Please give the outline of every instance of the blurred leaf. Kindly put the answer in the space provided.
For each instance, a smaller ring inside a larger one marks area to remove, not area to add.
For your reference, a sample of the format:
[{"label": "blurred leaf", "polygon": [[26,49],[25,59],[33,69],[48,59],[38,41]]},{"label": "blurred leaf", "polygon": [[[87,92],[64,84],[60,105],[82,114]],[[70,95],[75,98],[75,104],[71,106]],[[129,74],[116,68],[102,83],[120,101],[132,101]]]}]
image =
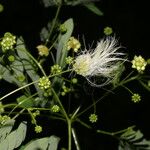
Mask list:
[{"label": "blurred leaf", "polygon": [[94,13],[100,16],[103,16],[103,12],[93,3],[86,3],[88,4],[83,4],[84,6]]},{"label": "blurred leaf", "polygon": [[51,26],[51,22],[48,22],[47,27],[43,27],[40,33],[41,42],[42,41],[44,42],[48,39],[49,35]]},{"label": "blurred leaf", "polygon": [[[92,2],[98,1],[97,2],[100,0],[64,0],[63,3],[63,5],[69,5],[74,6],[87,3]],[[60,4],[62,0],[42,0],[45,7],[48,7],[58,5]]]},{"label": "blurred leaf", "polygon": [[73,31],[74,26],[72,17],[71,19],[69,19],[66,21],[65,21],[63,25],[64,25],[66,29],[66,33],[59,36],[58,42],[56,46],[57,51],[56,58],[56,64],[59,64],[62,68],[65,67],[65,59],[68,53],[68,51],[66,47],[66,44],[71,36]]},{"label": "blurred leaf", "polygon": [[143,81],[139,80],[138,80],[141,85],[147,90],[150,91],[150,87],[148,86],[148,82],[146,85]]},{"label": "blurred leaf", "polygon": [[60,139],[59,138],[55,136],[50,136],[52,137],[47,137],[34,140],[33,140],[26,145],[20,148],[22,149],[19,150],[57,150],[58,144]]},{"label": "blurred leaf", "polygon": [[[18,55],[22,61],[23,65],[23,68],[24,66],[26,72],[32,81],[40,80],[39,79],[40,77],[37,73],[37,66],[35,66],[35,63],[34,63],[29,55],[29,53],[26,48],[24,44],[23,39],[21,38],[19,39],[18,37],[17,44],[16,48]],[[36,82],[34,85],[40,97],[42,97],[43,91],[40,90]]]},{"label": "blurred leaf", "polygon": [[14,122],[14,120],[9,120],[4,124],[6,125],[1,126],[0,129],[0,144],[2,142],[11,131],[14,125],[15,120]]},{"label": "blurred leaf", "polygon": [[21,97],[17,98],[18,105],[21,107],[26,108],[30,108],[34,106],[34,102],[32,101],[35,99],[31,98],[26,97],[28,96],[22,95]]},{"label": "blurred leaf", "polygon": [[9,65],[11,66],[7,66],[7,67],[0,64],[0,76],[6,81],[10,83],[16,84],[19,88],[20,87],[26,84],[27,84],[25,79],[24,81],[19,80],[19,77],[24,76],[23,71],[24,71],[23,66],[23,65],[19,60],[15,60],[12,64]]},{"label": "blurred leaf", "polygon": [[120,83],[120,79],[122,74],[125,70],[125,67],[123,63],[119,62],[118,61],[118,66],[117,70],[116,70],[113,72],[115,75],[112,81],[112,83],[114,87],[118,85]]},{"label": "blurred leaf", "polygon": [[140,130],[134,131],[136,130],[130,129],[128,130],[120,136],[119,140],[120,138],[120,140],[118,148],[118,150],[150,150],[150,141],[148,141],[145,139],[144,138],[144,137]]},{"label": "blurred leaf", "polygon": [[14,150],[14,149],[19,147],[24,140],[26,135],[26,129],[27,127],[25,122],[24,122],[20,124],[18,128],[19,129],[17,129],[12,132],[9,133],[11,134],[7,134],[6,138],[2,141],[0,143],[0,150]]}]

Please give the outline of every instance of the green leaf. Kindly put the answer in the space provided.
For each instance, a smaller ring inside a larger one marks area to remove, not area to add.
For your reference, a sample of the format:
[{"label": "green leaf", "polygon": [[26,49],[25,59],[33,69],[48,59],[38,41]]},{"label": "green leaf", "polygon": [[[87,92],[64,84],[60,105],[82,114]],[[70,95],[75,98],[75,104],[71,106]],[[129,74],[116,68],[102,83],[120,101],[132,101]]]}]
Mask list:
[{"label": "green leaf", "polygon": [[2,142],[11,131],[14,125],[15,120],[14,122],[14,120],[9,120],[4,124],[6,125],[1,126],[0,129],[0,144]]},{"label": "green leaf", "polygon": [[[26,48],[24,44],[23,38],[22,40],[21,38],[17,40],[17,45],[16,47],[18,55],[22,61],[24,67],[26,72],[33,82],[34,81],[39,80],[40,76],[39,78],[39,74],[38,76],[36,69],[37,71],[37,66],[35,66],[35,63],[34,63],[29,55],[29,53]],[[40,97],[42,97],[43,91],[40,90],[36,82],[34,85]]]},{"label": "green leaf", "polygon": [[83,4],[84,6],[94,13],[100,16],[103,16],[103,12],[93,3],[86,3],[88,4]]},{"label": "green leaf", "polygon": [[150,87],[142,81],[140,79],[139,82],[146,90],[150,91]]},{"label": "green leaf", "polygon": [[58,144],[60,139],[59,138],[55,136],[50,136],[52,137],[47,137],[34,140],[30,142],[26,145],[20,148],[22,149],[19,150],[57,150]]},{"label": "green leaf", "polygon": [[73,19],[71,18],[64,22],[64,25],[67,31],[65,34],[60,35],[58,41],[59,41],[57,45],[56,46],[57,51],[56,58],[56,63],[60,65],[62,68],[65,67],[65,59],[68,53],[68,51],[66,47],[66,44],[71,36],[73,31],[74,26],[73,21]]},{"label": "green leaf", "polygon": [[136,130],[131,129],[129,130],[128,130],[120,136],[120,140],[118,148],[118,150],[127,150],[125,149],[130,150],[149,150],[150,148],[150,141],[149,141],[145,139],[144,140],[144,135],[142,134],[140,130],[134,131]]},{"label": "green leaf", "polygon": [[35,99],[31,98],[26,97],[28,96],[23,95],[18,98],[17,99],[18,105],[21,107],[26,108],[30,108],[34,106],[34,102],[32,101]]},{"label": "green leaf", "polygon": [[58,144],[60,140],[61,139],[57,137],[53,135],[53,137],[52,135],[49,139],[49,143],[48,150],[57,150]]},{"label": "green leaf", "polygon": [[15,130],[9,134],[8,134],[4,140],[0,142],[0,150],[14,150],[14,149],[19,147],[24,140],[26,135],[26,129],[27,127],[25,122],[24,122],[20,124],[18,128],[18,129]]},{"label": "green leaf", "polygon": [[15,60],[9,67],[9,68],[0,64],[0,74],[1,78],[2,78],[6,81],[10,83],[16,84],[19,88],[20,87],[26,84],[26,80],[25,80],[21,80],[18,78],[23,77],[25,78],[23,73],[24,69],[23,70],[23,65],[19,60]]}]

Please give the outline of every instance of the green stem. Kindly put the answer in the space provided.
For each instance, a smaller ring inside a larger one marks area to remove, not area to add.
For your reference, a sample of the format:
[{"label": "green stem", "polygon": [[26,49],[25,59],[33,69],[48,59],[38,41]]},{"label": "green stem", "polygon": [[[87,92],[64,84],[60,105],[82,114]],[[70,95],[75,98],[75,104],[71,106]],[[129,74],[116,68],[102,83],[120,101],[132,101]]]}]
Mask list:
[{"label": "green stem", "polygon": [[70,119],[69,118],[67,122],[68,124],[68,150],[71,150],[71,145],[72,139],[71,135],[72,137],[71,130],[72,130],[71,127],[71,123],[72,123]]},{"label": "green stem", "polygon": [[36,120],[29,108],[27,110],[30,115],[32,120],[35,125],[37,125]]},{"label": "green stem", "polygon": [[[0,98],[0,101],[13,94],[25,88],[38,82],[39,82],[39,79],[35,81],[25,85],[15,90],[14,90],[11,92],[7,94]],[[66,73],[72,71],[71,69],[69,70],[67,70],[57,74],[47,76],[49,77],[47,78],[52,78],[52,77]]]},{"label": "green stem", "polygon": [[75,129],[73,127],[72,129],[72,133],[75,144],[76,148],[76,150],[80,150],[79,142],[78,141]]},{"label": "green stem", "polygon": [[57,101],[61,108],[61,110],[66,119],[68,127],[68,150],[71,150],[71,144],[72,140],[71,133],[71,125],[72,121],[68,116],[59,98],[54,89],[52,87],[52,91],[54,95],[56,101]]},{"label": "green stem", "polygon": [[35,80],[37,81],[32,82],[21,87],[15,90],[14,90],[11,92],[7,94],[0,98],[0,101],[13,94],[25,88],[38,82],[40,80]]},{"label": "green stem", "polygon": [[14,120],[21,114],[26,110],[24,109],[23,108],[20,112],[15,115],[12,119]]},{"label": "green stem", "polygon": [[[102,130],[96,130],[97,133],[99,133],[107,135],[113,136],[126,132],[128,130],[132,129],[136,127],[134,124],[133,126],[131,126],[125,129],[114,132],[110,132]],[[82,125],[89,129],[92,129],[92,127],[79,119],[76,119],[76,121],[80,123]]]},{"label": "green stem", "polygon": [[31,56],[31,58],[36,64],[39,68],[45,77],[46,75],[46,74],[43,68],[39,62],[38,64],[38,61],[27,51],[26,50],[27,56],[28,54],[30,58]]},{"label": "green stem", "polygon": [[39,93],[36,93],[28,97],[22,101],[17,104],[11,111],[8,116],[12,114],[11,113],[23,103],[37,95]]},{"label": "green stem", "polygon": [[57,101],[61,108],[62,112],[68,122],[69,119],[68,116],[60,100],[54,89],[52,87],[52,91],[54,95],[56,101]]},{"label": "green stem", "polygon": [[113,93],[111,92],[120,86],[124,86],[122,85],[125,84],[131,81],[135,80],[139,78],[139,75],[137,75],[135,76],[130,78],[126,80],[122,80],[116,87],[114,87],[110,90],[105,93],[101,98],[96,101],[95,102],[95,103],[91,105],[75,116],[78,117],[84,113],[95,105],[101,100],[107,96],[111,93]]},{"label": "green stem", "polygon": [[63,2],[60,2],[60,3],[57,9],[56,14],[51,27],[50,32],[48,36],[47,40],[45,44],[46,46],[48,43],[50,38],[56,23],[60,10],[62,4],[61,3]]},{"label": "green stem", "polygon": [[123,79],[118,86],[120,86],[129,82],[135,80],[139,78],[139,75],[135,75],[137,76],[134,76],[124,81]]},{"label": "green stem", "polygon": [[134,94],[129,88],[123,85],[121,85],[122,87],[126,89],[129,93]]},{"label": "green stem", "polygon": [[107,135],[113,136],[124,133],[125,132],[133,128],[135,128],[135,125],[131,126],[125,129],[114,132],[109,132],[101,130],[97,130],[97,133],[99,133]]}]

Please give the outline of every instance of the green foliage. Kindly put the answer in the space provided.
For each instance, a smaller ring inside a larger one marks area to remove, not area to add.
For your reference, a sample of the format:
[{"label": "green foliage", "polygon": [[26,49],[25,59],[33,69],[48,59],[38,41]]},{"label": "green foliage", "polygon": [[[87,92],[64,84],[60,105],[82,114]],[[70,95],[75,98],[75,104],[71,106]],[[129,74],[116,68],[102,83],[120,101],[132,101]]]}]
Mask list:
[{"label": "green foliage", "polygon": [[29,97],[28,97],[24,95],[20,96],[22,97],[17,98],[17,100],[19,107],[28,108],[30,108],[34,106],[34,101],[33,103],[34,99]]},{"label": "green foliage", "polygon": [[22,122],[17,129],[11,132],[11,130],[14,124],[14,122],[15,121],[11,120],[7,122],[6,123],[4,126],[1,126],[0,131],[1,138],[0,141],[0,149],[3,150],[13,150],[19,147],[24,140],[26,135],[26,131],[27,127],[25,122]]},{"label": "green foliage", "polygon": [[93,3],[86,3],[88,4],[84,4],[84,6],[94,13],[100,16],[103,16],[103,12]]},{"label": "green foliage", "polygon": [[56,63],[63,68],[65,67],[65,59],[67,55],[68,51],[67,50],[66,43],[67,43],[69,39],[72,34],[74,26],[73,21],[73,19],[68,19],[68,20],[64,22],[64,26],[65,26],[67,31],[66,32],[66,33],[59,36],[58,38],[58,42],[56,46],[57,51],[56,58]]},{"label": "green foliage", "polygon": [[[27,127],[26,123],[22,122],[17,129],[13,129],[15,120],[21,115],[29,115],[31,123],[35,126],[34,131],[38,134],[48,131],[42,125],[41,121],[37,116],[45,118],[49,120],[54,119],[65,122],[68,130],[64,137],[68,134],[68,150],[72,150],[72,139],[73,139],[77,150],[81,149],[80,148],[74,126],[74,123],[79,123],[85,127],[90,129],[94,126],[90,126],[81,120],[86,117],[79,117],[90,111],[89,121],[93,124],[98,123],[99,113],[97,110],[97,103],[110,94],[115,94],[115,89],[120,88],[124,88],[132,95],[131,98],[134,102],[139,102],[143,100],[137,92],[132,92],[132,90],[128,88],[128,83],[134,80],[138,81],[149,91],[150,78],[146,74],[145,70],[148,64],[142,56],[135,56],[133,61],[126,61],[125,54],[117,50],[120,48],[115,37],[108,37],[108,35],[112,34],[112,28],[106,27],[104,32],[107,37],[101,40],[94,49],[78,51],[82,46],[80,42],[72,35],[74,30],[74,23],[73,18],[68,19],[61,24],[58,18],[60,12],[61,6],[66,5],[71,6],[75,6],[80,4],[99,16],[104,15],[94,2],[94,0],[42,0],[45,6],[45,7],[54,6],[58,7],[54,18],[48,22],[47,26],[42,29],[40,34],[41,42],[37,47],[38,58],[34,57],[27,48],[26,44],[21,36],[18,38],[7,31],[4,37],[0,38],[0,78],[11,84],[15,84],[18,88],[8,93],[0,98],[0,108],[1,112],[0,119],[0,150],[12,150],[20,148],[20,150],[57,150],[60,138],[53,136],[41,138],[40,137],[22,146],[21,145],[25,138]],[[146,140],[140,130],[136,131],[130,128],[111,133],[103,130],[97,130],[95,125],[94,129],[99,133],[119,138],[119,150],[146,150],[150,149],[150,142]],[[84,79],[93,86],[90,90],[85,89],[82,82]],[[21,97],[13,98],[10,103],[8,97],[16,92],[20,92]],[[97,87],[101,87],[109,84],[107,91],[107,87],[96,95],[97,90],[94,89]],[[130,62],[129,73],[125,73],[126,69],[124,63],[127,63]],[[93,100],[86,101],[87,96]],[[131,69],[134,68],[142,71],[135,71]],[[79,92],[79,94],[74,94],[75,92]],[[87,94],[84,100],[83,96]],[[78,81],[79,74],[81,76]],[[51,123],[48,122],[48,127]],[[4,98],[7,100],[3,102]]]},{"label": "green foliage", "polygon": [[50,136],[50,137],[41,138],[34,140],[33,140],[26,145],[21,147],[21,149],[19,150],[57,150],[58,144],[60,139],[58,137],[54,136]]},{"label": "green foliage", "polygon": [[118,150],[149,150],[150,148],[150,141],[149,141],[145,139],[144,140],[143,134],[140,130],[134,131],[136,130],[131,129],[129,130],[128,130],[120,136],[120,140]]}]

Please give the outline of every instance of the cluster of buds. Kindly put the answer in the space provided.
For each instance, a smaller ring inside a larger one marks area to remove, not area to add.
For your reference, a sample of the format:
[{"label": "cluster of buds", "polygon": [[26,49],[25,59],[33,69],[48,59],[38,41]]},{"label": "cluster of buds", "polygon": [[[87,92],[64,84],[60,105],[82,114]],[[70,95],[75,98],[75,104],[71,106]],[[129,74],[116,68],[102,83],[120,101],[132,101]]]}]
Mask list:
[{"label": "cluster of buds", "polygon": [[69,65],[73,63],[73,57],[69,56],[65,58],[66,65],[67,63]]},{"label": "cluster of buds", "polygon": [[134,95],[133,93],[131,100],[135,103],[139,103],[137,102],[141,101],[141,96],[139,94],[135,93]]},{"label": "cluster of buds", "polygon": [[13,49],[13,47],[16,43],[16,36],[15,36],[8,32],[7,31],[4,35],[4,38],[3,36],[2,40],[0,44],[2,48],[3,52],[7,51],[5,50]]},{"label": "cluster of buds", "polygon": [[55,113],[60,111],[60,107],[57,105],[53,105],[51,109],[51,111]]},{"label": "cluster of buds", "polygon": [[68,42],[67,43],[67,50],[73,49],[75,51],[73,52],[78,52],[78,50],[81,46],[80,42],[75,38],[74,37],[70,37]]},{"label": "cluster of buds", "polygon": [[111,27],[105,27],[104,30],[104,34],[106,35],[110,35],[114,32],[113,31]]},{"label": "cluster of buds", "polygon": [[93,123],[97,122],[98,118],[98,116],[94,113],[95,114],[91,114],[89,117],[89,121],[92,123]]},{"label": "cluster of buds", "polygon": [[38,125],[36,125],[35,128],[35,132],[37,133],[41,133],[42,131],[42,127]]},{"label": "cluster of buds", "polygon": [[58,74],[62,72],[62,70],[61,66],[57,65],[59,64],[54,64],[56,65],[51,66],[51,74]]},{"label": "cluster of buds", "polygon": [[140,73],[142,73],[144,71],[147,64],[147,63],[143,57],[141,56],[134,56],[134,59],[132,61],[132,68],[138,69],[136,70]]},{"label": "cluster of buds", "polygon": [[3,125],[9,120],[11,119],[9,116],[5,115],[4,116],[0,115],[0,124]]},{"label": "cluster of buds", "polygon": [[44,45],[39,45],[35,48],[37,48],[40,56],[46,56],[46,58],[49,54],[49,49]]},{"label": "cluster of buds", "polygon": [[39,84],[40,89],[45,90],[49,89],[51,87],[51,83],[48,77],[44,76],[43,77],[39,79],[38,86]]},{"label": "cluster of buds", "polygon": [[62,88],[63,92],[62,90],[61,95],[63,96],[67,95],[65,94],[68,93],[72,90],[69,88],[64,84],[63,84]]}]

